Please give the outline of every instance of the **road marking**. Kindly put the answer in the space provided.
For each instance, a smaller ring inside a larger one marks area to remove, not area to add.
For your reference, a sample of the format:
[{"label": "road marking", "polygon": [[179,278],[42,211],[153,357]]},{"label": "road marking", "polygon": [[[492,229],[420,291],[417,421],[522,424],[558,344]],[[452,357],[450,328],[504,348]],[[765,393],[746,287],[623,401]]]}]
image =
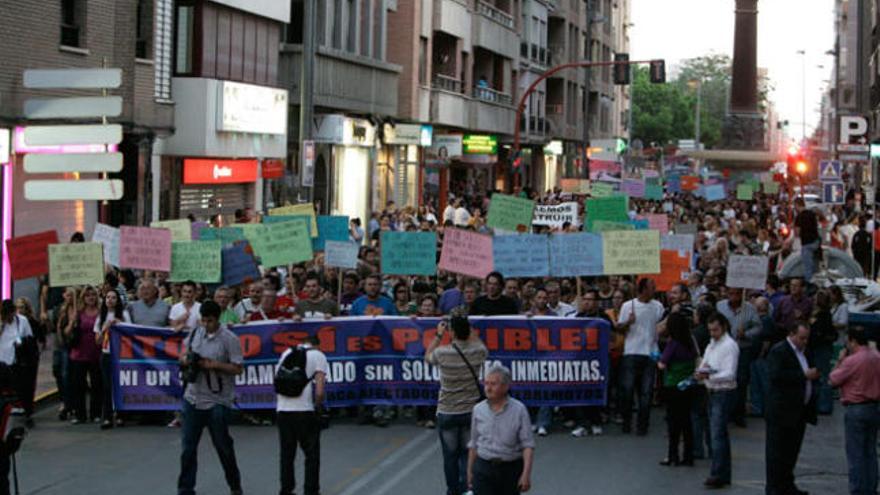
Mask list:
[{"label": "road marking", "polygon": [[414,450],[427,440],[437,434],[432,431],[424,431],[406,444],[387,457],[363,476],[357,479],[343,491],[337,495],[352,495],[359,494],[363,488],[384,473],[385,470],[394,466],[396,462],[408,455],[410,451]]},{"label": "road marking", "polygon": [[425,449],[421,454],[414,458],[405,466],[401,469],[398,469],[395,475],[377,489],[375,493],[378,495],[383,495],[387,493],[394,493],[391,489],[395,487],[396,485],[413,471],[426,461],[428,457],[439,455],[439,447],[436,445],[432,448]]}]

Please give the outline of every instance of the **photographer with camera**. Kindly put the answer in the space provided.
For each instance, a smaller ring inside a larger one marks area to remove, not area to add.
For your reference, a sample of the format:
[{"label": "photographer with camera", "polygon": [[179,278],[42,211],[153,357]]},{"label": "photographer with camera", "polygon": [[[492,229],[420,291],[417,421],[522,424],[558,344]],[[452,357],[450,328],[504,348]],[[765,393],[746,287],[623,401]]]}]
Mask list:
[{"label": "photographer with camera", "polygon": [[[475,405],[484,398],[478,375],[488,355],[488,350],[481,340],[473,334],[467,316],[454,309],[448,324],[445,319],[438,324],[436,337],[426,350],[425,361],[439,368],[440,374],[440,389],[437,407],[437,424],[443,457],[444,471],[447,488],[447,495],[461,495],[467,491],[467,482],[466,478],[468,453],[467,445],[470,437],[471,413]],[[453,338],[449,344],[441,345],[447,326],[452,326]]]},{"label": "photographer with camera", "polygon": [[234,452],[233,441],[229,433],[230,412],[235,400],[234,387],[234,377],[243,372],[243,357],[239,338],[219,322],[221,308],[215,301],[207,301],[200,307],[201,325],[195,328],[185,340],[185,347],[180,359],[181,370],[185,388],[182,410],[182,442],[181,471],[178,480],[178,495],[195,495],[198,444],[203,429],[207,427],[221,463],[232,495],[241,495],[241,479]]},{"label": "photographer with camera", "polygon": [[319,344],[313,337],[308,342],[288,349],[282,354],[276,367],[275,388],[277,395],[276,406],[280,445],[280,495],[293,495],[295,488],[294,464],[298,444],[302,448],[305,458],[305,466],[304,495],[319,495],[320,449],[320,432],[323,426],[319,413],[323,409],[325,382],[329,369],[327,357],[313,345]]}]

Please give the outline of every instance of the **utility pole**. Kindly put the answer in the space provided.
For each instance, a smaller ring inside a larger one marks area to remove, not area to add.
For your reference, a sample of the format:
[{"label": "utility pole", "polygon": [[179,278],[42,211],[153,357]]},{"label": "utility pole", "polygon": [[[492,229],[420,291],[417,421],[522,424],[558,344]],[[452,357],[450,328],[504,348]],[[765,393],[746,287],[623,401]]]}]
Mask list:
[{"label": "utility pole", "polygon": [[[302,158],[304,142],[312,138],[313,94],[314,69],[316,53],[315,33],[316,29],[316,0],[304,0],[302,66],[301,70],[300,93],[299,145],[300,159],[300,175],[304,172]],[[309,202],[313,199],[314,187],[309,187],[306,192]]]},{"label": "utility pole", "polygon": [[696,104],[695,127],[695,148],[700,151],[701,133],[701,111],[702,89],[702,79],[696,79],[696,93],[697,97]]},{"label": "utility pole", "polygon": [[[585,77],[584,89],[583,120],[583,161],[585,178],[590,179],[589,153],[590,145],[590,104],[591,82],[591,70],[589,66],[586,66],[584,71]],[[584,58],[587,63],[592,62],[592,36],[593,14],[594,10],[593,5],[593,0],[587,0],[585,9],[586,13],[586,44]]]}]

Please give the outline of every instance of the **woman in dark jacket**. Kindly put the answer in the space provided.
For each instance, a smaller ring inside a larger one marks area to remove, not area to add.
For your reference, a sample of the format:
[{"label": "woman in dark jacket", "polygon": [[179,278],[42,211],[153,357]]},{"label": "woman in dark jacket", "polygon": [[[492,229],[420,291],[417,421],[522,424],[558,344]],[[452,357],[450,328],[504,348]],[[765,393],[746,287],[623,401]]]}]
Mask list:
[{"label": "woman in dark jacket", "polygon": [[813,364],[821,373],[817,388],[817,413],[828,415],[832,413],[833,401],[831,390],[828,380],[831,369],[831,363],[833,352],[833,346],[838,336],[834,326],[831,308],[831,298],[828,292],[820,289],[816,294],[815,298],[814,313],[810,322],[811,331],[808,349],[812,356]]},{"label": "woman in dark jacket", "polygon": [[[670,338],[657,365],[660,370],[664,371],[663,390],[665,394],[667,407],[668,445],[668,456],[659,464],[667,466],[693,466],[693,430],[691,421],[692,395],[688,381],[694,374],[698,349],[691,332],[691,322],[679,312],[669,314],[666,327]],[[679,440],[683,440],[683,455],[679,455]]]}]

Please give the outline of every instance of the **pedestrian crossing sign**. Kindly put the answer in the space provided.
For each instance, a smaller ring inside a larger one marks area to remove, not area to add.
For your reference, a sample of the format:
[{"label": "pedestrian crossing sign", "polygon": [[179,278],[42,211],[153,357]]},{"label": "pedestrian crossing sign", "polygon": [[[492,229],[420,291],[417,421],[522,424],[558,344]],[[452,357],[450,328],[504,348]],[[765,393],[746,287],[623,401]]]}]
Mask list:
[{"label": "pedestrian crossing sign", "polygon": [[820,181],[824,181],[837,182],[842,180],[841,172],[841,161],[824,160],[820,162],[819,172],[820,171],[819,177]]}]

